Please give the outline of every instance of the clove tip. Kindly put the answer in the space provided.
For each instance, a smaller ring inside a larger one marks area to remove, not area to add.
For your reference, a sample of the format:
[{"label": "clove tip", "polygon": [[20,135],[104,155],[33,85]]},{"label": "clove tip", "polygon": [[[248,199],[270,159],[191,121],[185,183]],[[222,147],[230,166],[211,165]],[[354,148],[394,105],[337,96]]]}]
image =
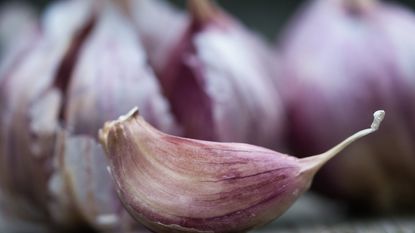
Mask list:
[{"label": "clove tip", "polygon": [[375,130],[377,130],[379,127],[385,116],[385,111],[383,110],[379,110],[375,112],[374,111],[373,117],[374,115],[374,119],[371,125],[371,128]]},{"label": "clove tip", "polygon": [[132,108],[127,114],[119,116],[119,117],[117,120],[105,122],[103,127],[99,130],[98,135],[99,141],[100,139],[101,144],[106,145],[107,140],[107,136],[111,128],[112,128],[116,125],[133,118],[135,118],[139,115],[139,111],[137,106],[136,106]]}]

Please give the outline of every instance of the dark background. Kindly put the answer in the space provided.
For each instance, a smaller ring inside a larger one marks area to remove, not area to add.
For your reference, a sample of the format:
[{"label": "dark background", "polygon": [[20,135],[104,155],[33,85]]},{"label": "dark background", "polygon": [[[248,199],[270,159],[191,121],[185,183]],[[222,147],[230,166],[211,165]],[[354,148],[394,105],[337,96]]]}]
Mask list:
[{"label": "dark background", "polygon": [[[217,2],[233,15],[243,21],[244,24],[254,30],[262,33],[271,38],[275,37],[281,29],[284,24],[295,11],[306,1],[304,0],[231,0],[218,0]],[[415,0],[389,0],[389,2],[394,2],[411,7],[415,12]],[[25,2],[29,2],[35,5],[41,9],[47,5],[47,3],[53,0],[28,0]],[[185,6],[185,0],[169,0],[172,2],[180,6]],[[0,2],[7,2],[4,0],[0,0]],[[14,1],[12,0],[8,2]]]},{"label": "dark background", "polygon": [[[272,39],[280,31],[284,24],[303,4],[307,2],[306,0],[217,0],[217,2],[232,14],[243,21],[245,25],[256,31],[263,33]],[[415,12],[415,0],[388,0],[387,2],[391,2],[409,6]],[[169,0],[180,6],[185,5],[186,0]]]}]

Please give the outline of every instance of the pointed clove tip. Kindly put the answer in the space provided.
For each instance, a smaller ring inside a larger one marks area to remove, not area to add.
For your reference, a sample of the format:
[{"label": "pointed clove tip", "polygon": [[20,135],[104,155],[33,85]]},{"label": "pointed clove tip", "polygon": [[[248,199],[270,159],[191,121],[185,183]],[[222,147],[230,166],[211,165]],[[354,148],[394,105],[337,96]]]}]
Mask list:
[{"label": "pointed clove tip", "polygon": [[110,130],[112,128],[116,125],[121,123],[130,119],[133,119],[139,116],[139,111],[137,106],[136,106],[132,108],[127,114],[119,116],[118,120],[110,121],[105,122],[103,127],[98,131],[98,137],[101,144],[105,146],[107,141],[107,137]]},{"label": "pointed clove tip", "polygon": [[379,110],[375,112],[374,111],[373,117],[374,115],[374,119],[371,125],[371,128],[375,130],[377,130],[379,127],[385,116],[385,111],[383,110]]},{"label": "pointed clove tip", "polygon": [[127,114],[123,115],[122,115],[116,120],[114,122],[113,120],[114,124],[122,122],[127,120],[131,118],[134,118],[139,115],[139,111],[137,106],[136,106],[132,108]]}]

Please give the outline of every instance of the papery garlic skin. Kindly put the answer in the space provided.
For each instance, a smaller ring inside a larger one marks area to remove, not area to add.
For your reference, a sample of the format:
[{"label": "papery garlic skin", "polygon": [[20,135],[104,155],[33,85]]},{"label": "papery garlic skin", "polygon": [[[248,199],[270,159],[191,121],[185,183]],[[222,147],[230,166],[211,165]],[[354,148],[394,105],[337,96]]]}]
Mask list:
[{"label": "papery garlic skin", "polygon": [[115,181],[118,193],[128,211],[138,220],[155,232],[244,232],[267,223],[282,214],[310,185],[314,174],[330,159],[352,142],[359,138],[376,131],[384,116],[384,111],[377,112],[371,128],[360,131],[326,153],[302,160],[264,148],[246,144],[211,142],[177,137],[165,134],[150,126],[139,114],[136,108],[116,121],[106,123],[100,133],[100,140],[106,151],[110,166],[109,170]]},{"label": "papery garlic skin", "polygon": [[[413,14],[402,8],[378,1],[344,1],[316,0],[309,3],[287,29],[280,46],[285,71],[283,83],[287,91],[281,90],[284,96],[289,117],[290,139],[294,153],[304,156],[320,151],[333,145],[340,139],[364,125],[365,115],[380,107],[391,113],[382,132],[348,150],[346,155],[338,157],[328,164],[317,177],[316,184],[319,189],[338,197],[351,201],[360,207],[369,205],[378,210],[389,211],[406,208],[413,205],[415,174],[415,149],[412,142],[413,129],[412,125],[413,105],[413,71],[408,65],[412,59],[411,51],[415,48],[415,18]],[[334,130],[330,132],[326,131],[327,127]]]},{"label": "papery garlic skin", "polygon": [[246,29],[215,6],[209,1],[189,1],[191,5],[190,10],[192,14],[187,30],[176,45],[174,51],[170,54],[168,63],[159,77],[163,90],[172,107],[172,111],[183,128],[187,137],[207,140],[244,142],[271,147],[275,147],[279,139],[282,129],[284,114],[278,94],[272,83],[272,76],[267,61],[271,60],[265,42],[256,35]]}]

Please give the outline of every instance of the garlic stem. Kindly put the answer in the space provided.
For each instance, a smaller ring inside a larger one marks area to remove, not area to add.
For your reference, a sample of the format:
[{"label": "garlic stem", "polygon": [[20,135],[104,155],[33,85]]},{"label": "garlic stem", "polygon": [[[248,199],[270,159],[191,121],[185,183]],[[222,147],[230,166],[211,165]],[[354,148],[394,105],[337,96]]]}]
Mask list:
[{"label": "garlic stem", "polygon": [[365,129],[358,132],[349,137],[337,145],[325,152],[321,154],[305,158],[299,161],[304,164],[302,172],[308,172],[315,173],[326,163],[349,145],[355,141],[361,138],[378,130],[379,127],[385,116],[385,111],[379,110],[373,114],[374,118],[370,128]]}]

